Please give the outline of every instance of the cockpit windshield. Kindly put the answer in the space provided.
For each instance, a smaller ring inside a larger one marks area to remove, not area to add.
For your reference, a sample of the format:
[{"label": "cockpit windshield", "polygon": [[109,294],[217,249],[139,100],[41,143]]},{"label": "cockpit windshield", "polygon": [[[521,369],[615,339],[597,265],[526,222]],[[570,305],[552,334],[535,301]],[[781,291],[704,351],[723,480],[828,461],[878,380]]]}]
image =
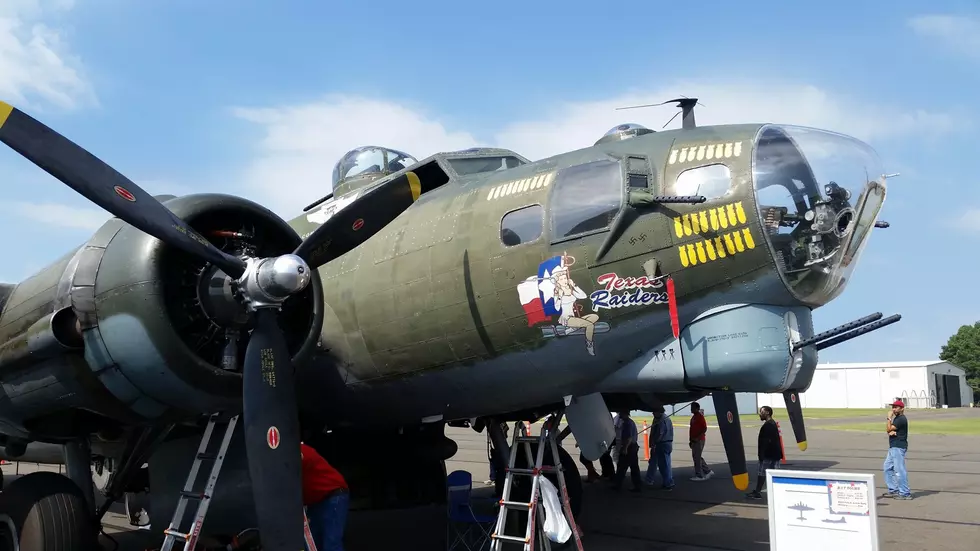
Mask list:
[{"label": "cockpit windshield", "polygon": [[798,298],[812,304],[824,304],[842,292],[884,200],[886,187],[882,164],[876,152],[867,144],[848,136],[810,128],[767,125],[761,129],[757,139],[753,170],[760,215],[783,276]]},{"label": "cockpit windshield", "polygon": [[342,157],[334,167],[332,178],[332,185],[335,189],[340,182],[354,177],[374,174],[378,177],[394,173],[417,163],[416,159],[411,156],[396,150],[374,146],[363,146],[350,151]]}]

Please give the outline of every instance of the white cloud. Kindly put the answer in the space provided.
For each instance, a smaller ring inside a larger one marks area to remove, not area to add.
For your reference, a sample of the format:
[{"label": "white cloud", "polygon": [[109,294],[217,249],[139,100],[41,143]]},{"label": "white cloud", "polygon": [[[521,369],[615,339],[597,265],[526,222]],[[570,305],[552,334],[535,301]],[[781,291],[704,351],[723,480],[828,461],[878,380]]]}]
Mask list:
[{"label": "white cloud", "polygon": [[[636,122],[657,130],[676,112],[672,106],[616,112],[615,107],[654,103],[682,95],[700,97],[706,104],[695,111],[699,124],[720,124],[744,122],[776,122],[826,128],[873,142],[914,133],[943,133],[964,122],[949,114],[882,106],[876,101],[862,102],[811,85],[748,80],[732,82],[694,81],[679,82],[661,89],[586,102],[566,103],[556,101],[535,120],[513,122],[497,129],[490,129],[483,140],[460,128],[453,128],[427,112],[389,101],[336,95],[311,103],[264,108],[234,108],[234,115],[257,125],[265,132],[246,168],[244,177],[250,196],[286,217],[295,216],[303,206],[330,191],[331,168],[343,153],[357,146],[372,144],[402,149],[420,159],[433,153],[481,145],[493,145],[513,150],[533,160],[592,145],[605,131],[622,122]],[[669,127],[680,127],[679,116]]]},{"label": "white cloud", "polygon": [[69,205],[56,203],[27,202],[8,202],[3,205],[4,211],[48,225],[79,229],[93,232],[113,216],[109,213],[96,206],[77,207]]},{"label": "white cloud", "polygon": [[73,0],[1,0],[0,5],[0,98],[23,108],[41,109],[45,103],[66,109],[97,103],[91,84],[84,77],[81,61],[71,54],[65,41],[63,30],[49,25],[46,20],[57,17],[73,7]]},{"label": "white cloud", "polygon": [[478,145],[470,133],[450,131],[441,123],[421,111],[386,101],[331,95],[321,101],[301,105],[259,109],[233,108],[233,115],[262,126],[266,135],[256,147],[255,156],[248,166],[245,184],[257,200],[284,216],[295,215],[302,207],[330,191],[332,167],[342,155],[354,147],[373,144],[402,150],[420,159],[435,152],[460,149]]},{"label": "white cloud", "polygon": [[980,60],[980,18],[976,17],[949,15],[921,15],[909,19],[908,24],[914,32],[926,38],[932,39],[951,51],[972,57]]},{"label": "white cloud", "polygon": [[979,235],[980,235],[980,208],[968,208],[959,216],[949,221],[951,226],[955,228]]}]

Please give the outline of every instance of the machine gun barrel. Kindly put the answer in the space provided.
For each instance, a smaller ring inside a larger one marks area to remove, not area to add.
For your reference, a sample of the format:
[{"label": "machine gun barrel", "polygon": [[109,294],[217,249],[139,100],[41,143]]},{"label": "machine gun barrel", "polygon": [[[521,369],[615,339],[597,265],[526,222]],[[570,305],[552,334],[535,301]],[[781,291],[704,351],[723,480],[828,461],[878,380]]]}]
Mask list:
[{"label": "machine gun barrel", "polygon": [[862,335],[881,328],[899,321],[902,317],[899,313],[871,323],[833,338],[817,343],[815,348],[819,351]]},{"label": "machine gun barrel", "polygon": [[5,371],[25,362],[34,362],[66,352],[81,349],[83,344],[77,317],[69,306],[46,315],[35,322],[25,331],[0,345],[0,371]]},{"label": "machine gun barrel", "polygon": [[678,203],[687,204],[698,204],[706,202],[707,198],[705,196],[695,195],[693,196],[655,196],[652,198],[653,202],[664,204]]},{"label": "machine gun barrel", "polygon": [[837,336],[882,318],[883,314],[881,312],[877,312],[859,319],[820,333],[808,339],[794,343],[792,349],[794,352],[804,347],[816,344],[827,339]]}]

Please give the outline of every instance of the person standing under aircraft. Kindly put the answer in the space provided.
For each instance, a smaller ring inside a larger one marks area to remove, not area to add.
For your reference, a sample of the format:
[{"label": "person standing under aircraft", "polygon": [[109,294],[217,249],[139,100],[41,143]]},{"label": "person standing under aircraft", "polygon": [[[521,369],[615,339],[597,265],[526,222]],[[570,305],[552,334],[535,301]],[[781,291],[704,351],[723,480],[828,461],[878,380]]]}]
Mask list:
[{"label": "person standing under aircraft", "polygon": [[778,469],[782,455],[782,449],[780,443],[779,429],[772,417],[774,411],[768,406],[761,406],[759,416],[763,423],[758,436],[758,451],[759,465],[755,489],[746,496],[752,499],[762,499],[761,492],[766,482],[766,473],[768,469]]},{"label": "person standing under aircraft", "polygon": [[318,551],[343,551],[343,537],[349,505],[349,488],[343,476],[335,469],[313,448],[301,442],[303,504],[306,508],[311,532]]},{"label": "person standing under aircraft", "polygon": [[883,496],[902,500],[908,500],[912,499],[908,482],[908,478],[905,460],[908,446],[908,423],[907,418],[904,414],[904,401],[896,400],[891,404],[892,410],[886,421],[886,431],[889,436],[889,448],[884,465],[885,480],[888,490]]},{"label": "person standing under aircraft", "polygon": [[654,423],[650,430],[653,443],[653,454],[648,464],[646,475],[646,483],[654,486],[657,471],[659,470],[662,480],[662,488],[669,491],[673,489],[674,485],[672,474],[671,458],[673,437],[674,432],[672,422],[668,416],[664,415],[663,409],[654,412]]},{"label": "person standing under aircraft", "polygon": [[703,452],[706,442],[707,423],[699,404],[696,402],[692,402],[691,407],[692,415],[690,427],[690,444],[694,464],[695,474],[690,480],[699,482],[710,479],[713,473],[703,458]]},{"label": "person standing under aircraft", "polygon": [[638,460],[638,431],[635,423],[629,416],[629,411],[623,411],[619,413],[620,429],[618,436],[618,461],[616,474],[613,484],[614,489],[620,489],[626,474],[628,468],[631,474],[632,492],[640,492],[642,488],[642,482]]}]

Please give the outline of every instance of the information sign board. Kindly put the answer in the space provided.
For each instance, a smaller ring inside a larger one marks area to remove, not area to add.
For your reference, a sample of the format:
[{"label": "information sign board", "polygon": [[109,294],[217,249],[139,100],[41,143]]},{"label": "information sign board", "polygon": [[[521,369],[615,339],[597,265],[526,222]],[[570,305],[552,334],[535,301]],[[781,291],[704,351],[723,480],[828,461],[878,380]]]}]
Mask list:
[{"label": "information sign board", "polygon": [[854,551],[879,551],[874,474],[799,471],[771,469],[767,471],[768,504],[771,551],[843,550]]}]

